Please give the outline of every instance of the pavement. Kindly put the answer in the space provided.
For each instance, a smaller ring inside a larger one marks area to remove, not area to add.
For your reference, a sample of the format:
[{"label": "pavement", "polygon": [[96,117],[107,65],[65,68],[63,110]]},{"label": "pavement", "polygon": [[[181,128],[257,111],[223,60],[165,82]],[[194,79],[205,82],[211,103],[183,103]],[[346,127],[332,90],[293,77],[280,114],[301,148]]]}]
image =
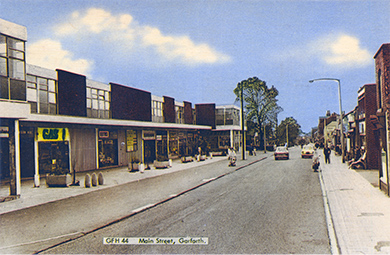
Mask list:
[{"label": "pavement", "polygon": [[[322,155],[319,177],[322,184],[325,205],[325,209],[329,209],[328,227],[333,254],[390,254],[390,198],[378,188],[378,171],[350,170],[347,164],[341,162],[341,157],[337,156],[332,151],[330,164],[326,164]],[[128,171],[126,167],[96,171],[96,173],[102,172],[104,177],[104,185],[88,188],[84,188],[84,179],[85,173],[78,173],[77,178],[80,182],[80,186],[74,186],[66,188],[47,188],[43,178],[40,187],[34,187],[33,180],[23,181],[20,198],[10,201],[0,203],[0,215],[19,210],[76,196],[126,183],[184,170],[226,159],[226,157],[214,157],[205,161],[188,163],[184,164],[179,161],[174,162],[172,167],[161,170],[153,169],[144,171],[144,173],[136,172],[132,173]],[[1,185],[0,190],[0,197],[9,195],[9,185]],[[244,164],[251,164],[260,157],[248,157]],[[272,156],[271,152],[261,156]]]},{"label": "pavement", "polygon": [[377,184],[379,180],[378,171],[368,170],[366,172],[363,170],[356,171],[348,168],[347,164],[342,162],[341,157],[337,156],[332,152],[330,164],[325,164],[323,156],[321,158],[321,167],[320,178],[323,182],[323,192],[329,205],[331,219],[330,223],[333,227],[336,239],[336,243],[332,243],[334,254],[390,254],[390,198],[383,192],[379,189]]},{"label": "pavement", "polygon": [[[171,167],[163,169],[155,169],[152,165],[150,170],[146,170],[142,173],[138,171],[134,172],[129,172],[127,167],[120,167],[109,169],[84,172],[76,174],[76,179],[80,181],[80,186],[71,186],[63,188],[50,188],[46,186],[45,178],[42,176],[39,187],[34,187],[34,180],[28,180],[22,181],[20,198],[0,203],[0,215],[6,213],[60,200],[69,198],[95,191],[108,188],[119,185],[144,179],[158,176],[188,169],[194,167],[200,166],[223,160],[227,160],[227,156],[219,156],[217,157],[209,157],[204,161],[197,161],[186,163],[181,163],[180,160],[174,160]],[[104,180],[104,184],[102,185],[93,186],[89,188],[84,188],[84,179],[87,173],[91,175],[93,173],[99,174],[98,173],[103,173]],[[7,197],[10,193],[9,184],[2,184],[0,187],[0,197]]]}]

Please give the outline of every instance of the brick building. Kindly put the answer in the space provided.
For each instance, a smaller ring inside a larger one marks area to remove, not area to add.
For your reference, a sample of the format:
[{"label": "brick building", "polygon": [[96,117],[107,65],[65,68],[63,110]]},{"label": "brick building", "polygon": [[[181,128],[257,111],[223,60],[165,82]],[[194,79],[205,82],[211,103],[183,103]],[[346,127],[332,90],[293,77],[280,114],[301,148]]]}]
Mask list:
[{"label": "brick building", "polygon": [[390,159],[389,147],[390,133],[389,131],[390,125],[390,54],[390,43],[381,45],[374,57],[375,61],[376,86],[377,104],[377,110],[376,115],[370,116],[371,121],[378,131],[379,141],[379,146],[381,155],[380,166],[380,188],[387,191],[388,196],[390,193],[389,186],[389,165]]}]

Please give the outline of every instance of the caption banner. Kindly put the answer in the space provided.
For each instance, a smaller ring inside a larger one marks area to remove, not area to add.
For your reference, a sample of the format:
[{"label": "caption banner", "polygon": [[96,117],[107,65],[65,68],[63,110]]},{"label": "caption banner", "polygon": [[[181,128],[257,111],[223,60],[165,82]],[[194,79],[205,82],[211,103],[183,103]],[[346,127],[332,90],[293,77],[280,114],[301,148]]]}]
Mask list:
[{"label": "caption banner", "polygon": [[108,245],[208,245],[208,237],[173,237],[175,238],[167,237],[103,237],[103,244]]}]

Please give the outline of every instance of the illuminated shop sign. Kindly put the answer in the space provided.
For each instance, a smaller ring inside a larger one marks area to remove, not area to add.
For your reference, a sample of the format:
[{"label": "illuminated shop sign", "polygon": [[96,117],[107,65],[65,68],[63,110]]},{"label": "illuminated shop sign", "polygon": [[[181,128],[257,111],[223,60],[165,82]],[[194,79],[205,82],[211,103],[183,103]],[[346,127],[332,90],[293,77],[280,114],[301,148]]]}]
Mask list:
[{"label": "illuminated shop sign", "polygon": [[68,141],[70,140],[69,136],[69,132],[67,128],[38,128],[38,135],[37,140],[40,141]]}]

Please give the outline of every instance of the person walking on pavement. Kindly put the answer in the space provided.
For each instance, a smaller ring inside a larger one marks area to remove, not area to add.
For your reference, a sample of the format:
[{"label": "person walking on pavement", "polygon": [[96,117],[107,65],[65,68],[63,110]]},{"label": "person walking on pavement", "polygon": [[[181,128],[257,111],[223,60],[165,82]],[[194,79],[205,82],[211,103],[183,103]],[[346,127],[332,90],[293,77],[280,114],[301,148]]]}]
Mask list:
[{"label": "person walking on pavement", "polygon": [[326,144],[323,151],[325,158],[325,162],[326,164],[330,164],[330,157],[331,151],[330,149]]}]

